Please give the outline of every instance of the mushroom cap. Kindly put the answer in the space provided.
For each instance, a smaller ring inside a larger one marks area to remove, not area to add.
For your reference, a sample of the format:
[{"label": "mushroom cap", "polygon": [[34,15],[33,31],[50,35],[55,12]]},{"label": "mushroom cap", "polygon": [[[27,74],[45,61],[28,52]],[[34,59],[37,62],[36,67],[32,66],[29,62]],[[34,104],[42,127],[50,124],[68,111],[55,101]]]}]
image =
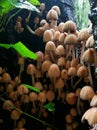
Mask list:
[{"label": "mushroom cap", "polygon": [[83,54],[81,58],[84,62],[92,64],[93,62],[94,64],[94,52],[95,52],[93,48],[90,48],[86,50]]},{"label": "mushroom cap", "polygon": [[65,66],[66,61],[65,57],[61,57],[57,59],[57,62],[58,66],[63,67]]},{"label": "mushroom cap", "polygon": [[89,73],[87,67],[83,65],[79,67],[77,71],[77,76],[80,77],[84,77],[88,76]]},{"label": "mushroom cap", "polygon": [[11,77],[9,73],[5,72],[6,73],[3,73],[2,77],[2,81],[6,83],[10,82],[11,81]]},{"label": "mushroom cap", "polygon": [[58,45],[55,50],[55,54],[58,56],[60,56],[65,55],[65,51],[66,53],[64,46],[62,45]]},{"label": "mushroom cap", "polygon": [[60,32],[59,31],[55,31],[54,36],[54,41],[59,41]]},{"label": "mushroom cap", "polygon": [[95,125],[93,124],[97,124],[97,114],[96,116],[97,112],[97,107],[91,107],[93,108],[89,108],[83,115],[81,119],[82,122],[84,122],[84,120],[87,120],[90,126]]},{"label": "mushroom cap", "polygon": [[97,107],[97,95],[94,95],[92,99],[91,98],[90,106],[93,107]]},{"label": "mushroom cap", "polygon": [[86,43],[86,48],[88,48],[93,47],[94,43],[94,38],[92,34],[87,40]]},{"label": "mushroom cap", "polygon": [[48,76],[51,78],[55,78],[60,76],[60,70],[58,65],[54,63],[49,67],[48,74]]},{"label": "mushroom cap", "polygon": [[41,68],[42,72],[47,72],[48,71],[50,66],[51,66],[52,62],[50,60],[46,60],[42,63],[42,67]]},{"label": "mushroom cap", "polygon": [[36,53],[38,57],[36,60],[39,61],[43,61],[44,59],[44,55],[42,51],[37,51]]},{"label": "mushroom cap", "polygon": [[70,92],[66,94],[66,100],[69,105],[74,105],[76,102],[76,96],[74,92]]},{"label": "mushroom cap", "polygon": [[78,35],[78,41],[82,42],[80,41],[86,41],[89,37],[89,33],[87,28],[82,28],[84,29],[81,29]]},{"label": "mushroom cap", "polygon": [[40,25],[41,27],[45,25],[47,22],[45,19],[43,19],[40,21]]},{"label": "mushroom cap", "polygon": [[43,90],[43,86],[41,82],[40,81],[36,81],[38,82],[35,82],[34,86],[36,86],[34,87],[40,90]]},{"label": "mushroom cap", "polygon": [[73,21],[69,20],[65,22],[64,25],[64,32],[65,32],[69,33],[67,32],[72,33],[76,32],[76,28],[77,28],[75,23]]},{"label": "mushroom cap", "polygon": [[68,76],[76,76],[77,72],[76,67],[70,67],[68,70]]},{"label": "mushroom cap", "polygon": [[55,99],[55,95],[54,91],[50,90],[48,92],[47,90],[46,97],[48,101],[53,101]]},{"label": "mushroom cap", "polygon": [[57,12],[53,9],[50,9],[47,14],[47,16],[46,16],[48,20],[53,19],[54,19],[58,20],[58,16]]},{"label": "mushroom cap", "polygon": [[77,58],[73,58],[71,61],[71,67],[76,67],[78,65],[79,61],[79,59]]},{"label": "mushroom cap", "polygon": [[36,70],[36,67],[32,64],[28,64],[27,67],[27,74],[31,74],[29,75],[35,74]]},{"label": "mushroom cap", "polygon": [[53,41],[53,32],[51,30],[47,29],[47,31],[46,29],[43,35],[43,40],[44,42]]},{"label": "mushroom cap", "polygon": [[61,13],[60,10],[59,6],[54,5],[54,7],[53,5],[51,9],[55,10],[57,13],[59,17]]},{"label": "mushroom cap", "polygon": [[82,87],[82,88],[80,92],[80,98],[83,100],[89,100],[90,101],[93,97],[95,94],[95,93],[92,87],[90,86],[86,86]]},{"label": "mushroom cap", "polygon": [[48,41],[45,46],[45,51],[49,53],[50,52],[55,52],[56,47],[54,42],[52,41]]},{"label": "mushroom cap", "polygon": [[78,42],[78,40],[75,34],[70,34],[66,36],[64,42],[65,45],[76,45]]},{"label": "mushroom cap", "polygon": [[44,28],[42,27],[40,27],[35,30],[35,34],[39,36],[43,36],[44,32]]},{"label": "mushroom cap", "polygon": [[67,33],[60,33],[59,39],[59,43],[62,44],[64,44],[64,41],[67,35]]},{"label": "mushroom cap", "polygon": [[64,22],[60,22],[58,26],[58,31],[61,33],[65,32],[64,31]]},{"label": "mushroom cap", "polygon": [[33,92],[32,92],[30,93],[29,94],[29,99],[31,102],[36,101],[38,96],[37,97],[37,93]]},{"label": "mushroom cap", "polygon": [[56,80],[55,84],[55,88],[59,89],[64,87],[65,84],[63,79],[60,77]]},{"label": "mushroom cap", "polygon": [[17,89],[18,94],[22,95],[23,94],[28,94],[29,93],[29,89],[22,85],[19,85]]},{"label": "mushroom cap", "polygon": [[38,100],[43,103],[47,102],[46,101],[46,93],[44,92],[40,92],[38,95]]},{"label": "mushroom cap", "polygon": [[68,79],[68,73],[67,69],[62,69],[61,74],[62,79]]}]

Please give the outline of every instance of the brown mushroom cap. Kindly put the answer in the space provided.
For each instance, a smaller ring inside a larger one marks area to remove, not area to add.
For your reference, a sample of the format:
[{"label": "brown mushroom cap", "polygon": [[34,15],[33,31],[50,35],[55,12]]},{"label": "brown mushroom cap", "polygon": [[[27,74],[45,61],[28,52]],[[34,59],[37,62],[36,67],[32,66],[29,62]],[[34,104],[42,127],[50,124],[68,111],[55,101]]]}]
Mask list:
[{"label": "brown mushroom cap", "polygon": [[54,91],[50,90],[48,92],[47,90],[46,97],[48,101],[53,101],[55,99],[55,95]]},{"label": "brown mushroom cap", "polygon": [[64,22],[60,22],[58,26],[58,31],[61,33],[65,32],[64,31]]},{"label": "brown mushroom cap", "polygon": [[28,64],[27,69],[27,74],[31,74],[29,75],[35,74],[36,70],[36,67],[32,64]]},{"label": "brown mushroom cap", "polygon": [[72,33],[76,32],[76,25],[73,21],[69,20],[68,21],[64,23],[64,32],[65,32],[69,33],[67,32]]},{"label": "brown mushroom cap", "polygon": [[86,43],[86,48],[88,48],[93,47],[94,43],[94,38],[92,34],[87,40]]},{"label": "brown mushroom cap", "polygon": [[94,52],[95,52],[93,48],[90,48],[86,50],[83,54],[81,58],[83,59],[81,60],[87,63],[91,63],[90,64],[94,63]]},{"label": "brown mushroom cap", "polygon": [[84,77],[88,76],[88,70],[86,66],[80,66],[77,71],[77,76],[80,77]]},{"label": "brown mushroom cap", "polygon": [[94,95],[92,99],[91,98],[90,106],[93,107],[97,107],[97,95]]},{"label": "brown mushroom cap", "polygon": [[60,70],[58,65],[53,63],[49,68],[48,72],[48,76],[51,78],[55,78],[60,76]]},{"label": "brown mushroom cap", "polygon": [[97,124],[97,114],[96,116],[97,112],[97,107],[91,107],[93,108],[89,108],[83,115],[81,121],[84,122],[84,120],[87,120],[89,125],[91,126],[95,124]]},{"label": "brown mushroom cap", "polygon": [[89,33],[87,28],[83,28],[82,31],[81,29],[78,35],[78,41],[82,42],[80,41],[86,41],[89,37]]},{"label": "brown mushroom cap", "polygon": [[58,21],[58,16],[57,12],[53,9],[50,9],[47,14],[47,16],[46,16],[48,20],[53,19],[57,19]]},{"label": "brown mushroom cap", "polygon": [[53,32],[52,31],[47,29],[44,33],[43,36],[43,40],[44,42],[53,41]]},{"label": "brown mushroom cap", "polygon": [[54,52],[56,48],[55,43],[53,41],[49,41],[46,43],[45,50],[47,52]]},{"label": "brown mushroom cap", "polygon": [[41,69],[43,73],[48,71],[50,66],[51,66],[52,62],[49,60],[45,60],[42,64],[42,65]]},{"label": "brown mushroom cap", "polygon": [[64,44],[67,45],[76,45],[78,42],[77,38],[75,34],[70,34],[68,35],[67,35],[64,41]]},{"label": "brown mushroom cap", "polygon": [[37,100],[37,94],[35,92],[31,92],[30,94],[29,92],[29,100],[32,102]]},{"label": "brown mushroom cap", "polygon": [[66,51],[65,50],[64,46],[62,45],[58,45],[56,48],[55,53],[56,55],[61,56],[63,55],[64,56]]},{"label": "brown mushroom cap", "polygon": [[55,10],[57,13],[59,17],[61,13],[60,11],[60,8],[59,7],[55,5],[54,7],[53,5],[51,9]]},{"label": "brown mushroom cap", "polygon": [[93,97],[95,94],[95,93],[92,87],[90,86],[86,86],[82,87],[82,88],[80,92],[80,98],[83,100],[89,100],[90,101]]}]

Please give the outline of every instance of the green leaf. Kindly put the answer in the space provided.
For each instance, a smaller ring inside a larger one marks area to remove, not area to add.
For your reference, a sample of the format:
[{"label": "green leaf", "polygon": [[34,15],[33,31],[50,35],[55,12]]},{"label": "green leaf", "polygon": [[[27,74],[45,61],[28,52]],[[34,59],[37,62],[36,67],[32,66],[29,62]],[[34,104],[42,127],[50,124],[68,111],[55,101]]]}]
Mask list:
[{"label": "green leaf", "polygon": [[28,57],[28,58],[36,60],[38,56],[33,52],[28,49],[25,45],[20,42],[19,42],[15,44],[14,43],[13,47],[20,55],[24,57]]},{"label": "green leaf", "polygon": [[0,44],[0,47],[5,47],[3,48],[9,49],[11,47],[15,49],[22,57],[28,58],[36,60],[38,58],[37,54],[36,54],[28,49],[23,43],[19,42],[18,43],[12,44]]},{"label": "green leaf", "polygon": [[4,44],[0,43],[0,47],[4,47],[5,49],[9,49],[11,46],[8,44]]},{"label": "green leaf", "polygon": [[39,93],[41,91],[39,89],[34,87],[27,84],[21,84],[24,86],[27,88],[28,88],[34,91]]},{"label": "green leaf", "polygon": [[44,109],[45,108],[52,112],[55,111],[55,107],[54,109],[55,104],[51,102],[47,103],[49,104],[44,105]]},{"label": "green leaf", "polygon": [[8,0],[7,0],[0,0],[0,14],[1,16],[7,13],[15,7],[13,6],[12,5]]},{"label": "green leaf", "polygon": [[40,5],[40,2],[37,0],[28,0],[31,4],[36,5]]}]

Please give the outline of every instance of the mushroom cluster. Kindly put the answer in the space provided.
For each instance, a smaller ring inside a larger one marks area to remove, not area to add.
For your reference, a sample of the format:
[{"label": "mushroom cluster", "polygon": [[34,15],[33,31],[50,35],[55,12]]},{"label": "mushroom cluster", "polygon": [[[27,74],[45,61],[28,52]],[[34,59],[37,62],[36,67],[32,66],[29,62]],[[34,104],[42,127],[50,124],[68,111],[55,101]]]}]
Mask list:
[{"label": "mushroom cluster", "polygon": [[[94,56],[95,52],[93,48],[94,41],[91,33],[90,35],[88,28],[78,31],[76,25],[73,21],[69,20],[66,22],[61,22],[57,25],[57,20],[61,13],[58,6],[53,6],[47,14],[47,21],[43,19],[40,24],[41,26],[35,30],[35,35],[42,37],[45,45],[45,49],[44,52],[39,51],[35,53],[38,55],[36,62],[28,59],[26,66],[21,74],[13,79],[6,71],[5,72],[1,66],[0,71],[0,98],[2,99],[4,98],[3,109],[11,112],[10,118],[15,121],[14,130],[26,130],[25,125],[26,127],[26,119],[24,115],[31,117],[35,116],[35,120],[37,118],[45,120],[49,123],[48,118],[50,118],[52,122],[56,122],[56,117],[55,115],[57,110],[56,102],[62,104],[67,110],[64,109],[65,112],[62,115],[64,122],[63,124],[66,130],[77,130],[80,125],[79,117],[83,114],[83,109],[85,105],[84,100],[89,102],[92,107],[82,116],[82,122],[84,119],[88,120],[89,125],[94,125],[97,123],[96,119],[97,105],[96,98],[96,94],[93,89],[93,81],[91,71],[91,67],[94,63]],[[29,81],[29,85],[40,91],[39,93],[33,90],[30,90],[24,85],[26,81]],[[51,102],[55,103],[55,111],[52,112],[51,105],[47,110],[44,106],[48,103],[53,103]],[[50,125],[46,125],[46,123],[42,122],[44,124],[43,128],[46,130],[51,130],[54,128]],[[22,77],[28,78],[25,82]],[[55,123],[54,126],[58,127]],[[78,51],[80,47],[80,52]],[[21,79],[17,79],[17,77],[20,78]],[[17,29],[17,26],[14,28]],[[29,113],[29,115],[25,113]],[[57,106],[60,107],[62,106]],[[19,22],[20,25],[20,21]]]}]

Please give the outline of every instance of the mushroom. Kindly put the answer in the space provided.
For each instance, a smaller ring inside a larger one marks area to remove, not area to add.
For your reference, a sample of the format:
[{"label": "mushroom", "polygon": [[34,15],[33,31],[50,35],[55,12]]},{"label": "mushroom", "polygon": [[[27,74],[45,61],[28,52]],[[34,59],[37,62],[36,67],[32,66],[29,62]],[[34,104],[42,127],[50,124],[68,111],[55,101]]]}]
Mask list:
[{"label": "mushroom", "polygon": [[97,112],[97,107],[91,107],[93,108],[89,108],[83,115],[81,119],[81,120],[83,123],[86,119],[88,123],[90,126],[96,125],[94,124],[97,124],[97,114],[96,116]]},{"label": "mushroom", "polygon": [[13,109],[14,105],[12,101],[10,100],[6,100],[3,104],[3,109],[6,110],[11,111]]},{"label": "mushroom", "polygon": [[58,57],[65,56],[66,52],[64,46],[62,45],[58,45],[55,50],[55,53]]},{"label": "mushroom", "polygon": [[39,117],[41,116],[41,112],[43,108],[43,106],[47,99],[46,98],[46,93],[43,91],[44,92],[40,92],[38,95],[38,100],[40,103],[40,104]]},{"label": "mushroom", "polygon": [[11,112],[11,119],[15,121],[14,122],[15,124],[14,124],[16,128],[16,121],[20,118],[20,112],[17,110],[13,109]]},{"label": "mushroom", "polygon": [[84,60],[85,64],[86,62],[88,67],[90,80],[90,85],[93,86],[93,81],[91,71],[91,64],[95,63],[94,62],[94,49],[92,48],[90,48],[86,50],[83,54],[81,58],[83,62]]},{"label": "mushroom", "polygon": [[54,7],[53,5],[51,9],[55,10],[57,13],[59,17],[61,14],[59,6],[54,5]]},{"label": "mushroom", "polygon": [[76,67],[70,67],[68,70],[68,76],[70,76],[71,80],[71,86],[74,90],[73,83],[73,78],[76,76],[77,72]]},{"label": "mushroom", "polygon": [[[85,50],[85,48],[86,42],[89,37],[89,33],[87,28],[85,28],[81,30],[80,31],[78,35],[78,41],[81,42],[82,47],[81,50],[81,58],[83,54],[83,53]],[[80,60],[81,64],[83,64],[82,60]]]},{"label": "mushroom", "polygon": [[34,110],[36,111],[36,107],[35,102],[37,101],[38,97],[37,93],[33,92],[30,92],[29,95],[29,101],[32,102]]},{"label": "mushroom", "polygon": [[58,91],[58,95],[57,99],[60,100],[62,90],[65,84],[63,79],[60,77],[56,80],[55,85],[55,89],[59,90]]},{"label": "mushroom", "polygon": [[92,87],[90,86],[86,86],[82,87],[82,88],[80,92],[80,97],[82,100],[86,100],[91,101],[93,97],[95,94],[95,93]]},{"label": "mushroom", "polygon": [[44,32],[43,36],[43,40],[45,43],[49,41],[53,41],[54,37],[53,39],[54,35],[53,37],[53,32],[51,30],[48,29]]},{"label": "mushroom", "polygon": [[92,48],[94,44],[94,38],[92,34],[87,40],[86,43],[86,48]]},{"label": "mushroom", "polygon": [[46,97],[49,102],[52,102],[55,98],[55,94],[53,90],[48,90],[46,94]]},{"label": "mushroom", "polygon": [[27,74],[31,75],[32,82],[32,86],[35,82],[35,77],[34,76],[36,72],[36,67],[32,64],[28,64],[27,67]]},{"label": "mushroom", "polygon": [[91,100],[90,105],[92,107],[97,107],[97,95],[95,94]]},{"label": "mushroom", "polygon": [[60,33],[64,33],[64,22],[60,22],[58,26],[58,31],[60,31]]},{"label": "mushroom", "polygon": [[76,57],[75,52],[75,46],[78,42],[77,37],[75,34],[70,34],[68,35],[67,35],[64,41],[64,45],[65,45],[67,49],[65,49],[69,52],[68,53],[66,57],[68,59],[69,54],[72,54],[72,58],[75,58]]},{"label": "mushroom", "polygon": [[66,95],[66,102],[70,105],[74,105],[76,102],[77,98],[74,92],[68,92]]},{"label": "mushroom", "polygon": [[61,71],[64,67],[66,62],[66,59],[63,57],[61,57],[57,59],[57,63],[60,68]]},{"label": "mushroom", "polygon": [[68,34],[73,33],[75,33],[77,28],[75,23],[73,21],[69,20],[65,22],[64,25],[64,32],[67,32]]},{"label": "mushroom", "polygon": [[53,41],[48,41],[46,44],[45,48],[45,52],[49,54],[51,58],[51,60],[55,62],[55,57],[54,56],[56,47]]},{"label": "mushroom", "polygon": [[54,42],[57,47],[59,44],[59,40],[60,32],[59,31],[55,31],[54,36]]},{"label": "mushroom", "polygon": [[44,55],[42,51],[37,51],[36,53],[38,57],[36,60],[37,62],[37,67],[35,67],[39,70],[40,70],[42,63],[44,59]]},{"label": "mushroom", "polygon": [[52,62],[50,60],[47,60],[43,61],[41,68],[42,73],[44,73],[48,71],[50,66],[51,66]]},{"label": "mushroom", "polygon": [[56,80],[60,75],[60,70],[58,65],[54,63],[49,67],[48,74],[48,76],[50,79],[53,85],[55,85]]},{"label": "mushroom", "polygon": [[22,84],[17,87],[17,92],[19,95],[28,94],[29,93],[29,89],[24,86]]},{"label": "mushroom", "polygon": [[75,83],[73,86],[74,90],[79,83],[80,83],[83,78],[88,76],[88,70],[86,66],[83,65],[79,67],[77,71],[77,75],[79,78]]}]

